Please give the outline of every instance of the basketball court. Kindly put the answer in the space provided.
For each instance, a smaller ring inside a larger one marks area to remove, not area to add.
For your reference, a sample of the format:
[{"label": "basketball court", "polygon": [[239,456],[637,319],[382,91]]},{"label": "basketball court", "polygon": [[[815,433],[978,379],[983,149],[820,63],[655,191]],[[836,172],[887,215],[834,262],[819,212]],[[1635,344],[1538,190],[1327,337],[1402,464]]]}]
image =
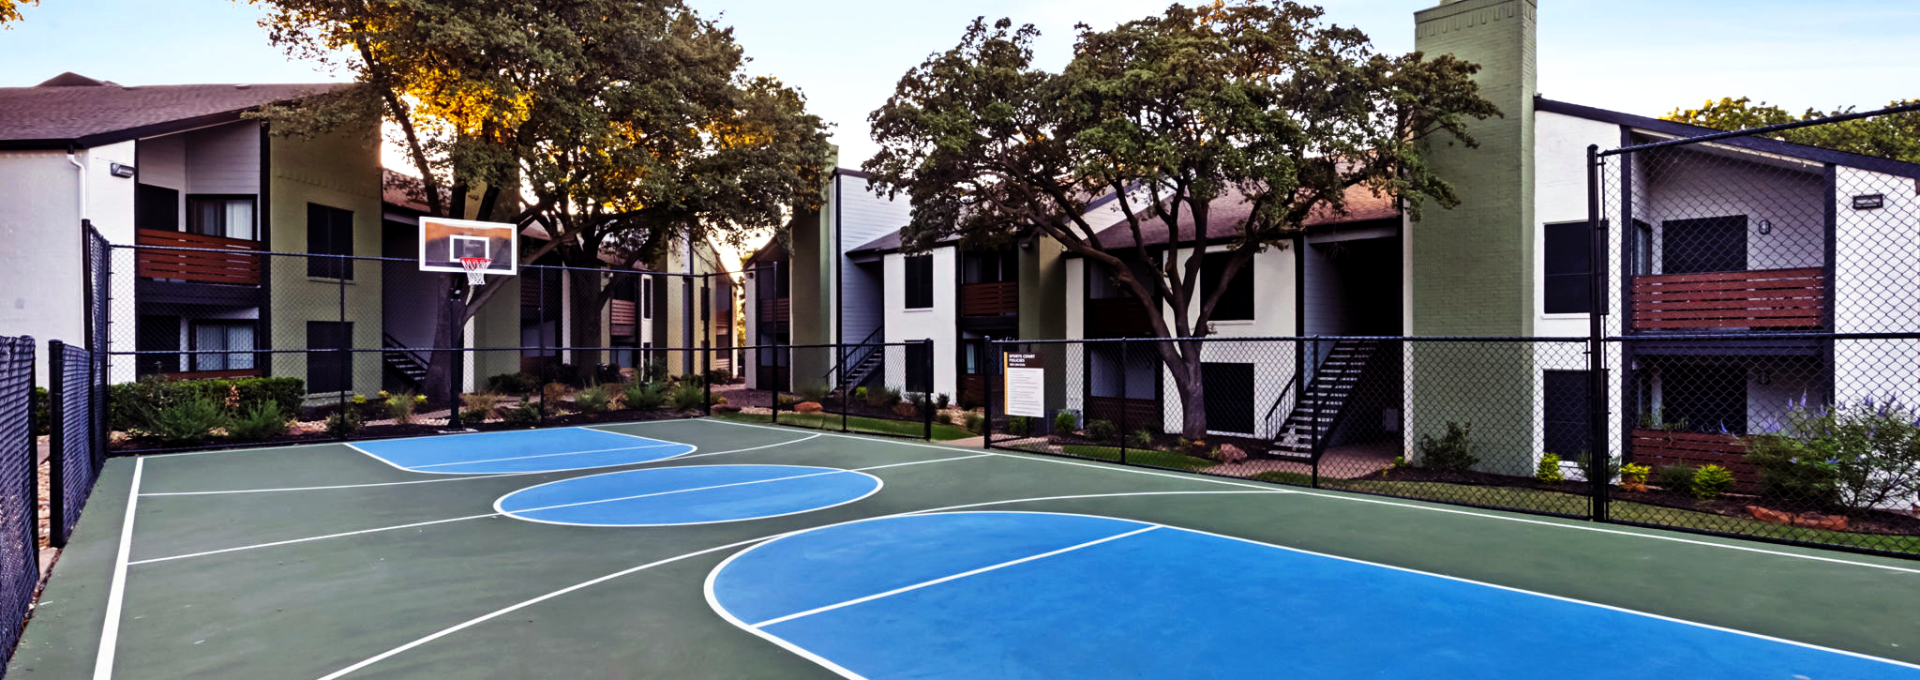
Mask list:
[{"label": "basketball court", "polygon": [[1087,462],[701,419],[112,459],[8,670],[21,678],[1189,678],[1920,678],[1920,569],[1908,562],[1127,468]]}]

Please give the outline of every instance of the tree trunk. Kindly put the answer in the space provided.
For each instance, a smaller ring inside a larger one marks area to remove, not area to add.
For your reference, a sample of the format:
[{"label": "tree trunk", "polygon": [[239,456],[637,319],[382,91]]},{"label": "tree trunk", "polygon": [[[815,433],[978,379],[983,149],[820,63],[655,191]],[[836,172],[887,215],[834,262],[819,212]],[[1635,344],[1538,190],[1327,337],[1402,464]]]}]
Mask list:
[{"label": "tree trunk", "polygon": [[594,270],[567,269],[566,272],[570,282],[568,298],[572,309],[570,340],[568,344],[576,349],[572,350],[572,362],[576,367],[578,374],[584,381],[591,382],[596,374],[596,368],[601,362],[601,350],[579,348],[598,348],[605,345],[602,336],[602,312],[607,304],[602,290],[604,286],[602,273]]},{"label": "tree trunk", "polygon": [[1170,373],[1170,381],[1180,399],[1183,419],[1181,433],[1184,438],[1191,440],[1201,440],[1207,435],[1208,427],[1206,413],[1203,374],[1201,367],[1201,349],[1205,343],[1192,341],[1178,342],[1163,339],[1154,343],[1163,363]]}]

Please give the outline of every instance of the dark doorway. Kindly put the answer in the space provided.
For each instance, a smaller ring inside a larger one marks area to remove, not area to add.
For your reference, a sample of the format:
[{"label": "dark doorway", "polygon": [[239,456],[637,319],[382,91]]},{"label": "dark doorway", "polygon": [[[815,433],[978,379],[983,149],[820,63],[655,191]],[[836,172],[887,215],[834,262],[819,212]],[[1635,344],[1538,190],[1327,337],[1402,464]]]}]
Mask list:
[{"label": "dark doorway", "polygon": [[1223,432],[1254,433],[1254,363],[1202,363],[1202,373],[1205,411],[1209,430]]},{"label": "dark doorway", "polygon": [[1746,271],[1747,267],[1747,216],[1740,215],[1720,217],[1664,221],[1662,227],[1661,245],[1662,273],[1673,274]]}]

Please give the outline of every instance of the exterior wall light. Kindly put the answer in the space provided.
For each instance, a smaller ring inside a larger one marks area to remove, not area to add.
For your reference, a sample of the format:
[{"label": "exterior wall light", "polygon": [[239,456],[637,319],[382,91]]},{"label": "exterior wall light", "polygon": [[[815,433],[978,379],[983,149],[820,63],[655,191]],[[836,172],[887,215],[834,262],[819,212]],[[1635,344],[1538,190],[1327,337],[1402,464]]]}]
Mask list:
[{"label": "exterior wall light", "polygon": [[112,176],[122,178],[131,178],[135,176],[136,172],[136,167],[132,165],[120,164],[122,163],[114,162],[109,165],[109,171]]}]

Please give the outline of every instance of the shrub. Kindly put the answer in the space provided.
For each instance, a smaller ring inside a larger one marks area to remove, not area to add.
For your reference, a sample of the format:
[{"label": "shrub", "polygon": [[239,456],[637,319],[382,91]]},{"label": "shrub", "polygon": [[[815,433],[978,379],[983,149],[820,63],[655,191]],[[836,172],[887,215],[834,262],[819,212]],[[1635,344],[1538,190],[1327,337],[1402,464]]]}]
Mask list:
[{"label": "shrub", "polygon": [[581,389],[574,397],[574,406],[583,413],[596,414],[605,411],[613,401],[613,394],[612,389],[604,385],[594,385],[589,387]]},{"label": "shrub", "polygon": [[385,401],[385,406],[393,421],[398,424],[412,424],[414,413],[421,402],[409,393],[403,392],[399,394],[390,395]]},{"label": "shrub", "polygon": [[1086,435],[1093,440],[1103,442],[1112,440],[1117,433],[1117,427],[1111,422],[1104,420],[1094,420],[1089,422],[1086,428]]},{"label": "shrub", "polygon": [[519,395],[534,392],[539,383],[535,376],[524,372],[501,374],[489,377],[487,381],[489,390],[502,393]]},{"label": "shrub", "polygon": [[541,391],[542,402],[550,404],[558,404],[563,401],[570,391],[567,385],[557,382],[551,382],[544,385]]},{"label": "shrub", "polygon": [[1744,459],[1755,464],[1759,473],[1761,494],[1767,498],[1792,504],[1805,504],[1824,507],[1840,504],[1839,469],[1836,459],[1819,458],[1815,447],[1793,437],[1778,435],[1759,435],[1748,438],[1748,451]]},{"label": "shrub", "polygon": [[1543,453],[1537,464],[1536,477],[1539,481],[1550,484],[1557,484],[1564,480],[1564,475],[1561,469],[1561,460],[1558,455],[1551,453]]},{"label": "shrub", "polygon": [[1009,434],[1020,437],[1030,436],[1032,432],[1032,421],[1030,417],[1024,416],[1012,416],[1008,418],[1007,430]]},{"label": "shrub", "polygon": [[977,434],[984,434],[983,428],[984,422],[984,418],[980,413],[969,411],[964,414],[964,428],[968,431]]},{"label": "shrub", "polygon": [[533,427],[538,425],[542,419],[542,414],[540,408],[534,401],[523,401],[505,413],[502,421],[512,426],[523,427]]},{"label": "shrub", "polygon": [[669,404],[672,408],[682,410],[702,407],[705,403],[706,394],[701,384],[683,380],[677,384],[669,391],[667,396]]},{"label": "shrub", "polygon": [[1583,452],[1577,459],[1577,465],[1582,471],[1584,478],[1588,481],[1605,481],[1609,482],[1615,478],[1619,471],[1618,461],[1609,455],[1600,462],[1605,469],[1597,469],[1594,457]]},{"label": "shrub", "polygon": [[628,408],[642,410],[651,410],[660,408],[666,401],[666,386],[660,382],[649,381],[629,383],[622,391],[622,395]]},{"label": "shrub", "polygon": [[[369,400],[367,396],[358,394],[353,394],[350,400],[351,403],[357,406],[363,406],[369,403]],[[386,397],[381,397],[382,401],[384,401]]]},{"label": "shrub", "polygon": [[284,435],[288,428],[288,419],[273,402],[260,402],[255,404],[241,416],[234,419],[227,427],[228,433],[235,438],[246,441],[256,441]]},{"label": "shrub", "polygon": [[963,410],[969,411],[979,407],[980,405],[969,392],[962,391],[959,396],[957,403],[958,407]]},{"label": "shrub", "polygon": [[868,400],[869,392],[868,388],[864,386],[861,386],[854,389],[854,400],[862,402],[866,402]]},{"label": "shrub", "polygon": [[1128,444],[1134,448],[1147,449],[1151,449],[1155,447],[1155,443],[1154,434],[1148,429],[1142,428],[1134,431],[1130,437]]},{"label": "shrub", "polygon": [[[461,399],[466,411],[478,411],[490,413],[503,401],[503,395],[493,392],[462,393]],[[467,416],[463,413],[463,418]]]},{"label": "shrub", "polygon": [[1660,486],[1671,491],[1690,492],[1696,472],[1695,468],[1683,465],[1669,465],[1659,467],[1655,473]]},{"label": "shrub", "polygon": [[1620,467],[1621,488],[1628,491],[1643,492],[1647,490],[1647,483],[1651,468],[1645,465],[1633,464],[1625,464]]},{"label": "shrub", "polygon": [[595,382],[601,384],[617,383],[622,382],[623,378],[619,366],[611,364],[600,364],[595,367],[594,376]]},{"label": "shrub", "polygon": [[1077,429],[1078,423],[1078,418],[1076,414],[1068,410],[1060,410],[1053,419],[1053,430],[1057,433],[1067,433]]},{"label": "shrub", "polygon": [[1718,465],[1709,464],[1699,469],[1693,476],[1691,484],[1691,493],[1698,499],[1707,500],[1719,498],[1734,484],[1735,480],[1731,472],[1725,468]]},{"label": "shrub", "polygon": [[1759,457],[1753,461],[1763,469],[1763,494],[1769,485],[1777,495],[1791,493],[1857,510],[1879,507],[1920,494],[1920,411],[1894,400],[1877,401],[1869,396],[1857,402],[1808,406],[1805,397],[1787,414],[1785,426],[1775,439],[1758,441]]},{"label": "shrub", "polygon": [[185,445],[198,443],[210,436],[213,430],[224,426],[227,421],[227,416],[216,401],[205,397],[198,396],[183,400],[160,409],[153,415],[149,433],[165,443]]},{"label": "shrub", "polygon": [[935,399],[935,405],[937,409],[944,410],[948,408],[951,402],[949,395],[945,393],[938,393]]},{"label": "shrub", "polygon": [[704,377],[698,374],[684,374],[675,379],[676,382],[682,384],[691,384],[696,386],[700,386],[704,385]]},{"label": "shrub", "polygon": [[276,377],[206,380],[174,380],[159,376],[148,376],[132,383],[115,384],[109,388],[109,424],[113,429],[127,431],[148,429],[152,418],[159,410],[191,398],[202,397],[211,401],[229,416],[246,413],[260,402],[271,402],[284,414],[297,414],[306,396],[304,381],[296,378]]},{"label": "shrub", "polygon": [[385,390],[379,390],[377,393],[377,399],[383,402],[387,400],[393,396],[391,393]]},{"label": "shrub", "polygon": [[801,403],[799,399],[789,395],[777,395],[775,399],[775,406],[776,410],[786,410],[791,411],[796,404]]},{"label": "shrub", "polygon": [[326,420],[326,430],[328,434],[337,438],[347,438],[360,431],[363,425],[363,420],[357,411],[349,409],[336,412],[328,416]]},{"label": "shrub", "polygon": [[732,383],[734,376],[728,371],[724,369],[711,369],[706,373],[706,378],[709,383],[717,385],[728,384]]},{"label": "shrub", "polygon": [[1472,452],[1470,437],[1470,424],[1463,425],[1450,421],[1446,425],[1446,433],[1438,439],[1426,434],[1421,435],[1418,444],[1422,465],[1429,468],[1446,471],[1466,471],[1479,462]]},{"label": "shrub", "polygon": [[869,406],[876,408],[884,408],[890,406],[898,401],[899,391],[884,387],[875,387],[867,391],[867,402]]},{"label": "shrub", "polygon": [[826,385],[821,384],[807,386],[799,390],[799,394],[803,397],[805,401],[822,402],[826,399],[830,391]]},{"label": "shrub", "polygon": [[464,423],[477,423],[484,422],[489,419],[493,412],[491,409],[466,409],[461,411],[461,417]]},{"label": "shrub", "polygon": [[30,406],[32,414],[32,436],[41,436],[50,434],[50,409],[49,392],[45,387],[34,387],[30,399]]}]

